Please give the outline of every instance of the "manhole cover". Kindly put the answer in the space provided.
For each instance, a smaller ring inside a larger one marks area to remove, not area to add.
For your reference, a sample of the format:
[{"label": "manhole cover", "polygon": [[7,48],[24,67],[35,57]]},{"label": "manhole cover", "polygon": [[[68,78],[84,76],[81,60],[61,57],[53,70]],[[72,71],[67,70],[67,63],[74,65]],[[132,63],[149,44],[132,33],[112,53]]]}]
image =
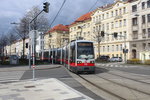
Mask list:
[{"label": "manhole cover", "polygon": [[35,88],[35,86],[33,85],[31,86],[23,86],[26,88]]}]

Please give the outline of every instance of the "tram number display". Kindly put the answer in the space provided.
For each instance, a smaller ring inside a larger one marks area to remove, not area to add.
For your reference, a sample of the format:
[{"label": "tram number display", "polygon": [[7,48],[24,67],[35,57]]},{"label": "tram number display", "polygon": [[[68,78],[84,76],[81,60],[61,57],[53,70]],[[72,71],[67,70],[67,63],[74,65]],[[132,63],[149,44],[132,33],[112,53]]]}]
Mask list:
[{"label": "tram number display", "polygon": [[78,43],[78,46],[92,46],[92,43]]}]

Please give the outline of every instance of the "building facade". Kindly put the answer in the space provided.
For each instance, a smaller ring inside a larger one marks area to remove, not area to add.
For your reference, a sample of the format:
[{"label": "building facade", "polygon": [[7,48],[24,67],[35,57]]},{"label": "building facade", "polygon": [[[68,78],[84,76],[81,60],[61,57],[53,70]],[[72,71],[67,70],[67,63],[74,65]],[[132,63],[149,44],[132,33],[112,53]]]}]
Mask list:
[{"label": "building facade", "polygon": [[131,52],[130,58],[138,58],[143,60],[148,59],[150,59],[150,0],[130,0],[129,5],[130,17],[129,22],[130,20],[130,30],[129,28],[131,35],[131,42],[130,46]]},{"label": "building facade", "polygon": [[92,36],[91,27],[91,16],[92,12],[88,12],[90,13],[87,13],[78,18],[78,19],[69,26],[69,35],[70,41],[80,39],[88,40],[92,41],[93,40]]},{"label": "building facade", "polygon": [[[128,26],[129,22],[128,23],[129,16],[128,3],[125,1],[121,1],[117,0],[115,3],[107,5],[100,7],[93,13],[92,18],[92,31],[94,35],[95,35],[102,31],[105,33],[104,36],[105,37],[101,36],[100,37],[101,40],[99,50],[100,48],[100,55],[107,55],[111,57],[122,57],[124,59],[129,59],[129,53],[126,53],[126,56],[123,52],[123,48],[124,50],[125,48],[129,50],[129,24]],[[96,53],[98,57],[98,45],[96,45]],[[117,37],[115,38],[113,34],[116,32],[117,33]]]},{"label": "building facade", "polygon": [[52,48],[56,48],[63,47],[66,41],[67,43],[69,40],[69,29],[67,25],[57,24],[59,25],[57,25],[52,28],[46,33],[45,33],[44,37],[45,43],[44,42],[45,46],[44,44],[45,48],[43,49],[47,50]]}]

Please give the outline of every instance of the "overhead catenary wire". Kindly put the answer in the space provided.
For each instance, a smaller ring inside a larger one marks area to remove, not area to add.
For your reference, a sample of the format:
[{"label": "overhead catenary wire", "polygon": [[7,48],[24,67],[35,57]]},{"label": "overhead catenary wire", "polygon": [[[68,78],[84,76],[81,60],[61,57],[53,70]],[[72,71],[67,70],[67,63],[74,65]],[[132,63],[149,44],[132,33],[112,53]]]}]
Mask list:
[{"label": "overhead catenary wire", "polygon": [[53,20],[50,25],[50,29],[52,25],[58,16],[63,7],[66,2],[66,0],[64,0],[59,10]]},{"label": "overhead catenary wire", "polygon": [[98,2],[99,1],[100,1],[105,4],[108,4],[110,0],[96,0],[96,1],[91,7],[88,11],[89,12],[93,9]]},{"label": "overhead catenary wire", "polygon": [[96,0],[96,1],[91,7],[88,11],[89,12],[93,9],[98,2],[98,0]]}]

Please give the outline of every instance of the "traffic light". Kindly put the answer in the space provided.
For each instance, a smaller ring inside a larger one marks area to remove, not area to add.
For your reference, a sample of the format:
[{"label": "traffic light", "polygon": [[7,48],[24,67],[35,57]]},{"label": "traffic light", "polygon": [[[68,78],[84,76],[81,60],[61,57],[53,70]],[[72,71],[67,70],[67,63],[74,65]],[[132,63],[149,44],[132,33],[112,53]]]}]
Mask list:
[{"label": "traffic light", "polygon": [[101,36],[104,37],[105,35],[104,31],[101,31]]},{"label": "traffic light", "polygon": [[51,5],[47,2],[43,3],[44,7],[43,5],[43,11],[47,13],[49,12],[49,5]]},{"label": "traffic light", "polygon": [[117,32],[114,32],[114,37],[117,38],[118,34]]},{"label": "traffic light", "polygon": [[28,43],[26,43],[26,48],[28,48]]}]

